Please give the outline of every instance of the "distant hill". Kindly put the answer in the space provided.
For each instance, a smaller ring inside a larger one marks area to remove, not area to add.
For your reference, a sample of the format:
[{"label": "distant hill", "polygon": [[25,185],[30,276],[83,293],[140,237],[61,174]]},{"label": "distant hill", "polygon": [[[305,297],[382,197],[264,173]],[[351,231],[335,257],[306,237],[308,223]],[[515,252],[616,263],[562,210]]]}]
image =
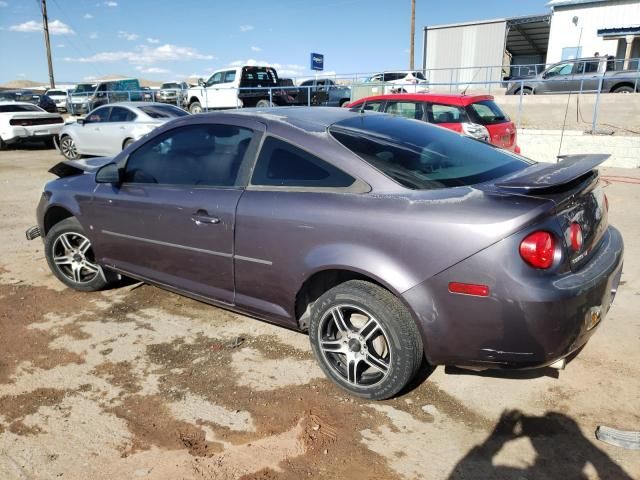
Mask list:
[{"label": "distant hill", "polygon": [[36,82],[31,80],[23,79],[19,80],[14,80],[1,84],[0,83],[0,87],[4,88],[23,89],[34,88],[43,86],[47,84],[46,82]]},{"label": "distant hill", "polygon": [[[48,82],[39,82],[26,79],[19,79],[0,84],[0,88],[9,89],[36,89],[40,87],[45,89],[48,88]],[[96,78],[97,79],[88,80],[81,82],[56,82],[56,84],[65,85],[73,85],[79,83],[84,83],[95,82],[108,79],[131,78],[135,78],[135,77],[124,75],[115,74],[113,75],[108,75]],[[164,82],[139,78],[140,84],[141,86],[152,87],[158,87]]]}]

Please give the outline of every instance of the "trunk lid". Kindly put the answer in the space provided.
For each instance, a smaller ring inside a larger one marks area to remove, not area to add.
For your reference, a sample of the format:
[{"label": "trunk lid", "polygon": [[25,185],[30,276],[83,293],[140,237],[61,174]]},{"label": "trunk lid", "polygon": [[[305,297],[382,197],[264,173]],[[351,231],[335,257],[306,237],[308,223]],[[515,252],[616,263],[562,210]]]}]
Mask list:
[{"label": "trunk lid", "polygon": [[49,169],[49,172],[61,178],[88,173],[94,173],[103,166],[113,161],[113,157],[96,157],[92,158],[76,160],[71,160],[60,162]]},{"label": "trunk lid", "polygon": [[[573,155],[564,157],[556,164],[538,164],[509,176],[496,183],[496,187],[500,190],[512,193],[549,199],[555,203],[554,214],[563,233],[563,241],[571,270],[577,270],[587,263],[596,249],[608,225],[608,220],[605,196],[595,168],[609,157],[608,155]],[[572,248],[571,226],[575,223],[579,225],[582,235],[582,246],[577,249]]]}]

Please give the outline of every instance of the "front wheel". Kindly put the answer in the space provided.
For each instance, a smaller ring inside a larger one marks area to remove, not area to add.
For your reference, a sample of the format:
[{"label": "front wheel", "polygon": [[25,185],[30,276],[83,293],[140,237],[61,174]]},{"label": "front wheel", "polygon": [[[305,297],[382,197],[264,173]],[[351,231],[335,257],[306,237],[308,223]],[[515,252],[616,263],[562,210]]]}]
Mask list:
[{"label": "front wheel", "polygon": [[124,150],[128,147],[135,142],[135,140],[131,138],[129,138],[125,140],[123,144],[123,150]]},{"label": "front wheel", "polygon": [[69,287],[81,291],[95,291],[105,289],[109,284],[101,268],[96,262],[91,243],[77,219],[72,217],[59,222],[50,229],[45,238],[45,255],[49,266],[53,274],[63,283]]},{"label": "front wheel", "polygon": [[80,156],[77,150],[74,140],[69,136],[64,136],[60,141],[60,150],[64,157],[70,160],[77,160]]},{"label": "front wheel", "polygon": [[201,105],[200,102],[194,101],[189,106],[189,112],[192,114],[197,114],[202,112],[203,110]]},{"label": "front wheel", "polygon": [[614,92],[612,93],[620,93],[627,94],[634,93],[634,88],[629,86],[621,86],[612,91]]},{"label": "front wheel", "polygon": [[260,99],[256,104],[256,107],[259,108],[269,108],[270,106],[270,104],[269,100],[264,99]]},{"label": "front wheel", "polygon": [[419,332],[408,310],[396,296],[381,287],[361,280],[352,280],[339,285],[324,293],[313,305],[309,329],[310,342],[316,358],[324,373],[340,386],[354,395],[368,399],[381,400],[389,398],[400,392],[417,373],[423,359],[423,347]]}]

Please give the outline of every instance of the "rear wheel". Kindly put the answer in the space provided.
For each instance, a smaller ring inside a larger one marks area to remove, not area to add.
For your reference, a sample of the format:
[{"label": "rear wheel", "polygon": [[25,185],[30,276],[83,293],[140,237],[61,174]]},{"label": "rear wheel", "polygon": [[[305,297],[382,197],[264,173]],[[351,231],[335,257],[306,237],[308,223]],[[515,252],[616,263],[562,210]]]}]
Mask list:
[{"label": "rear wheel", "polygon": [[622,86],[615,88],[613,91],[613,93],[623,93],[625,94],[634,93],[634,88],[630,86]]},{"label": "rear wheel", "polygon": [[345,105],[346,105],[351,101],[348,99],[342,99],[340,102],[340,107],[345,107]]},{"label": "rear wheel", "polygon": [[6,150],[8,147],[7,143],[2,140],[2,138],[0,138],[0,150]]},{"label": "rear wheel", "polygon": [[189,112],[192,114],[197,114],[202,112],[203,110],[201,105],[200,102],[196,101],[193,101],[189,106]]},{"label": "rear wheel", "polygon": [[324,373],[342,388],[357,396],[370,399],[380,400],[392,397],[402,390],[416,374],[422,362],[423,352],[422,341],[417,328],[407,308],[393,294],[379,286],[360,280],[352,280],[334,287],[321,296],[312,307],[309,331],[310,341],[316,358]]},{"label": "rear wheel", "polygon": [[76,290],[85,291],[95,291],[105,289],[109,284],[101,268],[96,262],[91,243],[77,219],[70,217],[56,224],[50,229],[45,238],[45,255],[51,271],[62,283]]},{"label": "rear wheel", "polygon": [[129,138],[125,140],[123,144],[123,150],[130,146],[136,140]]},{"label": "rear wheel", "polygon": [[270,107],[270,104],[269,100],[265,99],[261,99],[256,103],[256,107],[259,108],[266,108]]},{"label": "rear wheel", "polygon": [[70,136],[66,135],[61,138],[60,143],[60,149],[64,157],[70,160],[77,160],[80,156],[77,150],[74,140]]},{"label": "rear wheel", "polygon": [[522,91],[522,95],[533,95],[534,93],[532,89],[526,87],[521,90],[516,91],[516,95],[519,95]]}]

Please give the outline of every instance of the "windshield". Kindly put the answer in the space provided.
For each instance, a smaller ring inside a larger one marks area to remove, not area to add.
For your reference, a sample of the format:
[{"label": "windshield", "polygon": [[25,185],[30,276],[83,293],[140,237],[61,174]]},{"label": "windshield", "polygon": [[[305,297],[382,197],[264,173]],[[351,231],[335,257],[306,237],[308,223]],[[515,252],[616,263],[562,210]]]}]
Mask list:
[{"label": "windshield", "polygon": [[188,115],[188,113],[181,109],[177,107],[170,105],[155,105],[151,106],[144,106],[138,107],[142,112],[154,119],[171,118],[179,117]]},{"label": "windshield", "polygon": [[58,96],[62,95],[66,96],[66,92],[59,90],[48,90],[45,94],[51,96],[54,95]]},{"label": "windshield", "polygon": [[75,90],[73,90],[73,93],[93,93],[96,88],[96,84],[80,84],[76,86]]},{"label": "windshield", "polygon": [[181,88],[179,84],[177,83],[163,83],[160,88],[163,89],[177,89]]},{"label": "windshield", "polygon": [[26,105],[17,104],[13,105],[0,105],[0,113],[21,112],[43,112],[43,110],[35,105]]},{"label": "windshield", "polygon": [[475,123],[484,125],[488,125],[508,122],[510,121],[509,117],[505,114],[495,102],[491,100],[484,100],[476,103],[472,103],[468,108],[470,116]]},{"label": "windshield", "polygon": [[400,117],[367,113],[338,122],[330,127],[329,131],[336,140],[380,171],[407,188],[419,190],[467,186],[490,181],[527,167],[533,163],[527,159],[493,147],[483,142],[461,136],[456,133],[420,122],[411,121]]}]

